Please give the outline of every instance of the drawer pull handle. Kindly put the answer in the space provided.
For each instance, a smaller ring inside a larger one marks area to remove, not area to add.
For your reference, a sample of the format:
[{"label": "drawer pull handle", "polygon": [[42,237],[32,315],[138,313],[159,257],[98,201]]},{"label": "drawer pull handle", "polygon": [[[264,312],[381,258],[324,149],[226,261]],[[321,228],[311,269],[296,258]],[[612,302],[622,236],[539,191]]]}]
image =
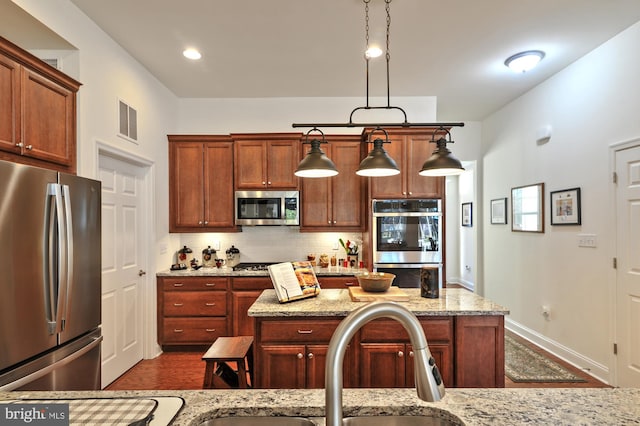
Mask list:
[{"label": "drawer pull handle", "polygon": [[215,303],[211,302],[207,302],[209,303],[205,303],[205,306],[210,307],[215,306]]},{"label": "drawer pull handle", "polygon": [[215,328],[211,329],[210,327],[209,329],[205,329],[206,332],[215,332],[216,330]]},{"label": "drawer pull handle", "polygon": [[215,283],[205,283],[205,286],[208,287],[213,287],[217,284]]},{"label": "drawer pull handle", "polygon": [[173,329],[174,333],[182,333],[183,331],[183,329],[174,329],[174,331]]},{"label": "drawer pull handle", "polygon": [[298,334],[312,334],[313,330],[301,330],[299,329],[297,330]]},{"label": "drawer pull handle", "polygon": [[181,307],[185,304],[181,303],[174,303],[173,305],[176,307]]},{"label": "drawer pull handle", "polygon": [[174,283],[174,285],[173,283],[174,287],[181,287],[185,285],[182,283]]}]

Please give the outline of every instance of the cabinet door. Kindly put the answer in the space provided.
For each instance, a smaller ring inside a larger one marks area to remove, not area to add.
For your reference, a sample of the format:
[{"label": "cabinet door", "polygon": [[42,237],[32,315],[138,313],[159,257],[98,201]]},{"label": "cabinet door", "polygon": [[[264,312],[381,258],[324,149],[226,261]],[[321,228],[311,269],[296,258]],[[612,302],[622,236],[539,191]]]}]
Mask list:
[{"label": "cabinet door", "polygon": [[[307,359],[306,370],[306,388],[310,389],[315,388],[321,389],[325,387],[325,382],[326,362],[328,349],[328,345],[307,345],[307,351],[306,355]],[[349,345],[345,354],[343,365],[343,387],[355,387],[357,382],[355,375],[355,364],[353,351]]]},{"label": "cabinet door", "polygon": [[457,387],[504,387],[504,316],[458,316],[455,320],[455,343],[456,351],[455,355],[456,375],[455,381]]},{"label": "cabinet door", "polygon": [[[394,176],[374,177],[370,177],[371,197],[377,199],[383,199],[406,198],[405,178],[406,174],[404,159],[404,137],[400,135],[394,135],[390,134],[389,139],[391,143],[382,145],[389,156],[394,159],[400,170],[400,174]],[[369,143],[369,151],[372,147]]]},{"label": "cabinet door", "polygon": [[176,231],[180,228],[199,227],[203,225],[204,200],[203,179],[203,144],[198,142],[170,143],[170,168],[169,172],[170,180],[170,231]]},{"label": "cabinet door", "polygon": [[404,172],[406,175],[407,185],[406,194],[408,198],[442,198],[444,194],[444,177],[432,177],[420,176],[419,173],[424,163],[431,155],[436,145],[430,142],[432,136],[422,135],[408,135],[405,142],[406,148],[406,166]]},{"label": "cabinet door", "polygon": [[256,140],[254,141],[236,141],[234,146],[235,189],[265,189],[267,186],[267,150],[265,141]]},{"label": "cabinet door", "polygon": [[75,160],[75,93],[23,67],[22,91],[23,125],[23,154],[32,157],[69,167]]},{"label": "cabinet door", "polygon": [[296,189],[298,186],[298,179],[294,173],[299,161],[299,150],[300,140],[287,141],[270,141],[267,145],[267,187],[270,189]]},{"label": "cabinet door", "polygon": [[305,387],[306,349],[305,345],[261,345],[260,362],[256,367],[260,370],[258,375],[259,381],[258,385],[260,388],[279,389],[299,389]]},{"label": "cabinet door", "polygon": [[254,318],[248,316],[247,312],[250,307],[261,294],[262,290],[258,291],[234,291],[232,294],[232,304],[233,314],[232,318],[233,336],[251,336],[255,335],[255,322]]},{"label": "cabinet door", "polygon": [[[445,387],[454,387],[453,365],[452,363],[453,357],[452,350],[450,345],[438,344],[429,344],[429,349],[435,361],[437,367],[442,377]],[[415,387],[415,377],[414,358],[411,345],[407,345],[408,356],[406,362],[406,381],[407,387]]]},{"label": "cabinet door", "polygon": [[363,224],[363,203],[364,182],[366,178],[359,176],[355,174],[360,164],[362,151],[360,143],[346,142],[332,142],[331,158],[334,162],[339,170],[339,174],[332,178],[332,195],[331,199],[332,213],[332,222],[333,226],[338,227],[360,228]]},{"label": "cabinet door", "polygon": [[5,56],[0,55],[0,149],[6,151],[16,153],[20,153],[20,147],[18,146],[20,135],[20,120],[21,116],[20,107],[20,65]]},{"label": "cabinet door", "polygon": [[233,144],[230,142],[226,143],[221,142],[217,143],[208,143],[204,145],[204,225],[208,228],[231,228],[235,227],[234,214],[233,166]]},{"label": "cabinet door", "polygon": [[[325,229],[332,226],[332,199],[331,194],[332,182],[337,176],[327,178],[302,178],[301,209],[301,227],[304,229],[316,228]],[[324,152],[331,158],[331,148],[326,149],[323,145]]]},{"label": "cabinet door", "polygon": [[405,344],[391,344],[361,343],[360,383],[361,387],[369,388],[388,388],[405,387],[405,363],[406,351]]}]

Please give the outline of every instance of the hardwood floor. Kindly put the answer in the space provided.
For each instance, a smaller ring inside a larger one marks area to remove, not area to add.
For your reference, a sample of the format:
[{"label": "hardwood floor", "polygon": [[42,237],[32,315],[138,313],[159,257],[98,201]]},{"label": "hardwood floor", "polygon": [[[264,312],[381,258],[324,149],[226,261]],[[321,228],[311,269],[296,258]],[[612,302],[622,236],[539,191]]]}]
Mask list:
[{"label": "hardwood floor", "polygon": [[[193,352],[165,352],[155,359],[141,361],[131,369],[108,386],[105,390],[189,390],[202,389],[205,365],[201,358],[205,350]],[[524,343],[536,351],[544,354],[587,381],[582,383],[514,383],[506,376],[505,380],[505,387],[514,388],[577,387],[609,387],[581,370],[574,367],[533,345],[517,336],[507,332],[516,339]]]}]

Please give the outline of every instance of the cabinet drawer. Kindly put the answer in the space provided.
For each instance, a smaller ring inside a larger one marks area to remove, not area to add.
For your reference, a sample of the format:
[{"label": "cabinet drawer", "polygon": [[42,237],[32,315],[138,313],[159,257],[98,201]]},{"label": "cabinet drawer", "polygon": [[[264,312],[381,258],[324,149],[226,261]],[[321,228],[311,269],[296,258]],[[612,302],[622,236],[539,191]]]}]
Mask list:
[{"label": "cabinet drawer", "polygon": [[[395,321],[382,319],[378,319],[362,327],[361,338],[363,342],[408,342],[409,338],[408,334],[401,324]],[[453,334],[453,323],[451,318],[431,318],[420,320],[429,344],[433,342],[448,342],[452,340]]]},{"label": "cabinet drawer", "polygon": [[261,342],[302,342],[315,343],[324,342],[328,343],[332,336],[340,321],[336,320],[328,320],[308,319],[310,320],[278,321],[260,321]]},{"label": "cabinet drawer", "polygon": [[227,335],[227,324],[226,319],[222,318],[165,318],[163,328],[164,344],[171,343],[198,343],[209,344],[219,337]]},{"label": "cabinet drawer", "polygon": [[164,316],[225,316],[227,312],[226,299],[226,292],[222,292],[212,291],[208,292],[196,291],[184,291],[180,292],[169,292],[164,295]]},{"label": "cabinet drawer", "polygon": [[163,288],[166,291],[181,290],[226,290],[228,287],[228,278],[224,277],[170,277],[168,278],[163,278]]},{"label": "cabinet drawer", "polygon": [[346,288],[350,286],[358,286],[358,281],[355,276],[345,277],[333,277],[319,276],[318,279],[321,288],[332,289],[342,289]]},{"label": "cabinet drawer", "polygon": [[233,277],[232,280],[232,288],[235,290],[258,290],[273,289],[273,285],[270,277]]}]

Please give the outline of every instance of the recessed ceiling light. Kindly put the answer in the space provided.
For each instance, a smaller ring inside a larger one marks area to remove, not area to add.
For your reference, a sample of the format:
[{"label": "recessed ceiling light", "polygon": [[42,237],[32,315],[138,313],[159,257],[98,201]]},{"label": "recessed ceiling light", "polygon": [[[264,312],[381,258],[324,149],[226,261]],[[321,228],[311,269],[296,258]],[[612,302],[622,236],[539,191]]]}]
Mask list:
[{"label": "recessed ceiling light", "polygon": [[374,58],[381,56],[383,52],[380,48],[376,46],[372,46],[365,51],[365,56],[367,59]]},{"label": "recessed ceiling light", "polygon": [[544,58],[545,54],[543,51],[537,50],[532,50],[528,51],[521,52],[511,56],[504,61],[505,65],[514,71],[523,73],[532,69]]},{"label": "recessed ceiling light", "polygon": [[185,50],[184,49],[183,54],[184,56],[189,59],[196,60],[200,59],[202,55],[201,54],[198,50],[191,48],[189,48]]}]

